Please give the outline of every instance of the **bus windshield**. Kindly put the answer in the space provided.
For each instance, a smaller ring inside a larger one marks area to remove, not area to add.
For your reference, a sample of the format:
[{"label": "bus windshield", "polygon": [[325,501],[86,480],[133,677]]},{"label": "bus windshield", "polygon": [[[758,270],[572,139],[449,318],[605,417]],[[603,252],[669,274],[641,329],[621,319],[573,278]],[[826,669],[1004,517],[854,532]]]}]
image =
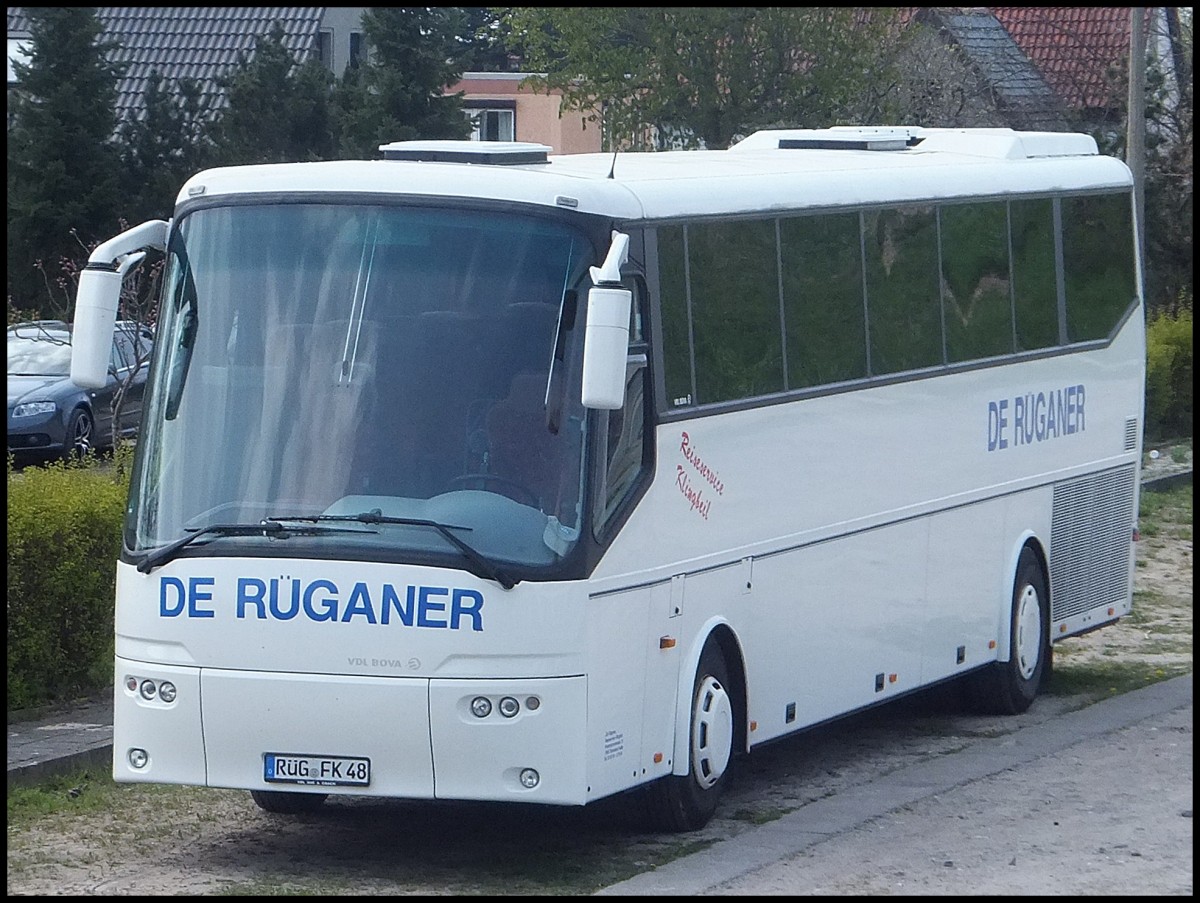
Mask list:
[{"label": "bus windshield", "polygon": [[[199,534],[197,544],[242,554],[462,563],[465,556],[531,569],[553,566],[571,550],[581,525],[585,413],[578,400],[581,329],[574,329],[575,299],[586,295],[588,267],[598,262],[584,234],[557,222],[510,212],[322,203],[211,206],[181,218],[168,248],[154,369],[126,526],[126,545],[139,553]],[[283,548],[279,529],[256,534],[243,525],[335,521],[339,529],[296,529]]]}]

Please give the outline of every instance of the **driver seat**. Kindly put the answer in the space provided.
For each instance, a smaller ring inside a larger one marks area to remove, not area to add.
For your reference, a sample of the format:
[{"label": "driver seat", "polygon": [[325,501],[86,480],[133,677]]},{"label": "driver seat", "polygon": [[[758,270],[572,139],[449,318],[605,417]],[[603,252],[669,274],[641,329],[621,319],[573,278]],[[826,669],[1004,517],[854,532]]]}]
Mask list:
[{"label": "driver seat", "polygon": [[[493,474],[500,480],[510,481],[528,490],[537,497],[542,511],[553,512],[557,508],[557,493],[561,477],[558,447],[559,439],[546,427],[544,398],[548,376],[545,372],[523,372],[514,376],[507,396],[492,406],[485,419],[488,439],[488,473]],[[492,487],[504,493],[505,486],[499,482]],[[513,497],[523,501],[520,491],[513,489]]]}]

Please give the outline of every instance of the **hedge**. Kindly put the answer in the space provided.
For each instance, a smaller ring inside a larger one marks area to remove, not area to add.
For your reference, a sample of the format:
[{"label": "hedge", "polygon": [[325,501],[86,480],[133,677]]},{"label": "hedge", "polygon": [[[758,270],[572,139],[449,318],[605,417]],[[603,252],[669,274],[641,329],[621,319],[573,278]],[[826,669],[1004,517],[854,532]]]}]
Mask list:
[{"label": "hedge", "polygon": [[8,464],[8,554],[7,587],[8,641],[7,670],[9,711],[67,700],[111,685],[114,647],[113,634],[116,566],[121,544],[121,523],[128,492],[127,457],[122,451],[113,462],[70,465],[59,463],[14,471],[11,455]]},{"label": "hedge", "polygon": [[1193,436],[1193,316],[1190,298],[1187,303],[1174,311],[1160,311],[1148,317],[1146,334],[1147,354],[1145,433],[1149,439],[1158,441]]}]

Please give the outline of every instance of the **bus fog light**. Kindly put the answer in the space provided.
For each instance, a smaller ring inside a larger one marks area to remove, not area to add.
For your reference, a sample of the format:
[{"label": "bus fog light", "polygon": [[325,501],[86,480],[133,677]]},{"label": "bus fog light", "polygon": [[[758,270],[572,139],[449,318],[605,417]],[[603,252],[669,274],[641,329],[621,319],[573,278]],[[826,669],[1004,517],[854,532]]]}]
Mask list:
[{"label": "bus fog light", "polygon": [[148,762],[148,755],[145,750],[138,748],[131,748],[128,754],[128,760],[131,767],[138,770],[145,768]]},{"label": "bus fog light", "polygon": [[540,775],[535,769],[529,768],[525,768],[520,772],[519,779],[523,787],[530,789],[536,788],[540,781]]},{"label": "bus fog light", "polygon": [[525,704],[530,711],[536,711],[540,706],[540,698],[535,696],[531,696],[526,699]]},{"label": "bus fog light", "polygon": [[140,690],[140,695],[145,699],[150,700],[154,698],[157,692],[157,688],[155,684],[152,680],[145,680],[141,683]]},{"label": "bus fog light", "polygon": [[490,700],[485,697],[480,696],[473,699],[471,703],[471,711],[476,717],[483,718],[490,714],[492,707]]},{"label": "bus fog light", "polygon": [[162,701],[166,703],[172,703],[176,697],[176,689],[174,685],[167,681],[163,681],[159,687],[159,696]]},{"label": "bus fog light", "polygon": [[511,718],[518,714],[520,707],[519,703],[514,697],[503,697],[499,703],[499,710],[501,715],[507,718]]}]

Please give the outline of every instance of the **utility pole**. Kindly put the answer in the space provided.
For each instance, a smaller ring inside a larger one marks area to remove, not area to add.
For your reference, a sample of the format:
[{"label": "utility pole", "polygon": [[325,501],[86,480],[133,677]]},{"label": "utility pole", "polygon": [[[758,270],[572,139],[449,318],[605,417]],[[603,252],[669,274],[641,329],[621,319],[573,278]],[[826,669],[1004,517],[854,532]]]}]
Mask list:
[{"label": "utility pole", "polygon": [[1145,202],[1144,193],[1145,171],[1145,81],[1146,59],[1145,8],[1132,8],[1128,82],[1126,162],[1133,174],[1135,207],[1139,254],[1139,266],[1142,270],[1144,280],[1144,247],[1145,231],[1144,220]]}]

